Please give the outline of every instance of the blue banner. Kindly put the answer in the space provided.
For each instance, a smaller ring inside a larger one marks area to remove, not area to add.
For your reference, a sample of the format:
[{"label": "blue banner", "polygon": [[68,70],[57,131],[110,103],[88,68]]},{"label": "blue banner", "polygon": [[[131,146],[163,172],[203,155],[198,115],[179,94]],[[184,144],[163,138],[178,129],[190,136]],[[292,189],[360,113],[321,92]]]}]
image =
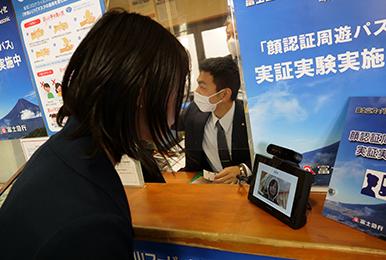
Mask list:
[{"label": "blue banner", "polygon": [[350,99],[348,107],[344,130],[342,136],[337,157],[329,187],[329,192],[326,199],[324,207],[323,214],[328,217],[345,224],[386,240],[386,122],[386,97],[356,97]]},{"label": "blue banner", "polygon": [[47,127],[49,135],[53,134],[61,129],[56,122],[56,116],[59,109],[62,105],[61,83],[65,69],[73,53],[81,41],[95,23],[102,15],[104,11],[104,0],[31,0],[27,1],[23,0],[13,0],[17,21],[25,51],[29,61],[29,67],[42,109],[43,117]]},{"label": "blue banner", "polygon": [[295,1],[275,0],[234,0],[237,32],[239,37],[242,66],[247,96],[255,152],[264,153],[267,145],[272,143],[287,147],[303,153],[303,166],[308,170],[317,174],[316,183],[322,185],[327,185],[336,155],[342,130],[343,112],[349,96],[379,96],[386,95],[385,87],[386,75],[384,56],[386,40],[386,6],[384,0],[299,0]]},{"label": "blue banner", "polygon": [[28,69],[28,63],[19,37],[18,30],[13,8],[10,1],[0,0],[0,140],[14,139],[32,136],[45,136],[46,132],[38,102],[30,76]]},{"label": "blue banner", "polygon": [[208,259],[213,260],[239,259],[243,260],[256,259],[269,260],[284,259],[286,258],[281,258],[248,254],[228,252],[226,251],[194,247],[171,244],[152,242],[147,241],[135,240],[134,247],[134,260],[145,260],[150,259],[161,260],[204,260]]}]

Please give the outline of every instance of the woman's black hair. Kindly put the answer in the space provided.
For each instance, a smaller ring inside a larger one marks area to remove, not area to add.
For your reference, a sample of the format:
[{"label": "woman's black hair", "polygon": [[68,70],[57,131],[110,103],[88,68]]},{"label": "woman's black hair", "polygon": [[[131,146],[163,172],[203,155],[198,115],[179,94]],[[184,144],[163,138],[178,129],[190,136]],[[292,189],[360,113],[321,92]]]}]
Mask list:
[{"label": "woman's black hair", "polygon": [[74,53],[66,69],[62,83],[63,106],[59,110],[57,120],[58,124],[63,125],[64,118],[74,116],[80,124],[72,137],[91,135],[98,149],[106,151],[115,162],[119,162],[122,156],[126,154],[132,158],[140,160],[146,171],[152,173],[159,173],[157,166],[151,154],[146,148],[146,144],[141,140],[140,121],[145,121],[149,128],[153,143],[158,151],[162,153],[167,151],[178,142],[169,127],[167,118],[168,112],[168,104],[172,103],[175,110],[175,124],[178,124],[178,117],[185,93],[189,93],[190,72],[189,57],[186,50],[170,32],[148,17],[120,10],[112,10],[103,15],[86,36]]}]

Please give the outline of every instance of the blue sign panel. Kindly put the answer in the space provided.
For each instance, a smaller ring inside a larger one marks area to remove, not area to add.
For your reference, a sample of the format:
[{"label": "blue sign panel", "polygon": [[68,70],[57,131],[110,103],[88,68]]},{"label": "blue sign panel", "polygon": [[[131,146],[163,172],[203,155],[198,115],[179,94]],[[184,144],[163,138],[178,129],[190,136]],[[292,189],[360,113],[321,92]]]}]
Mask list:
[{"label": "blue sign panel", "polygon": [[0,140],[4,140],[22,138],[30,136],[41,136],[46,134],[41,112],[28,69],[28,63],[20,40],[16,21],[13,8],[10,1],[5,1],[1,0],[0,3]]},{"label": "blue sign panel", "polygon": [[316,184],[327,185],[334,162],[343,126],[342,121],[348,96],[386,96],[384,84],[386,80],[386,73],[384,57],[386,42],[386,6],[384,0],[299,0],[295,1],[277,0],[234,0],[234,6],[237,30],[240,46],[241,60],[247,96],[255,152],[264,153],[267,145],[271,143],[290,148],[303,154],[303,166],[308,170],[320,175],[316,179]]},{"label": "blue sign panel", "polygon": [[365,232],[386,240],[386,128],[386,97],[356,97],[350,99],[343,133],[339,148],[337,157],[329,187],[329,192],[325,202],[323,214],[328,217]]},{"label": "blue sign panel", "polygon": [[265,256],[237,253],[230,252],[219,250],[209,249],[196,247],[184,246],[172,244],[161,243],[137,240],[136,240],[134,244],[134,260],[145,260],[149,259],[158,260],[205,260],[223,260],[230,259],[228,260],[238,259],[245,260],[254,259],[269,260],[284,259],[286,258],[281,258]]}]

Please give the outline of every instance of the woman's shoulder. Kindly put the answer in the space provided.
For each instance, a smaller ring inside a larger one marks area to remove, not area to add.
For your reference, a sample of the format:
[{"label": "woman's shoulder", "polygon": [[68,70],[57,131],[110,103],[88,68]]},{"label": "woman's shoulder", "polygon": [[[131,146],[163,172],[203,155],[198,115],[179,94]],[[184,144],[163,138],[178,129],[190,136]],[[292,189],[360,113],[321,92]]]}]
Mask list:
[{"label": "woman's shoulder", "polygon": [[112,255],[116,259],[131,259],[133,237],[131,224],[131,220],[115,214],[95,214],[83,216],[62,226],[41,246],[36,255],[38,259],[42,258],[47,259],[63,259],[80,258],[109,259]]}]

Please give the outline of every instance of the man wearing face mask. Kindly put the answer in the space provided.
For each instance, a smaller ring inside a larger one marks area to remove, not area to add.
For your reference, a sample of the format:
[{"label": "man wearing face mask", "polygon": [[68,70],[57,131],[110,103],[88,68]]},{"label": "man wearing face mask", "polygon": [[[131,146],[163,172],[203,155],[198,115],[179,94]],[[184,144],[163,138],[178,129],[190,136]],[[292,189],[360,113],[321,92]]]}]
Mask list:
[{"label": "man wearing face mask", "polygon": [[198,79],[198,86],[194,93],[194,101],[187,109],[184,115],[186,162],[185,171],[200,171],[204,169],[217,173],[213,182],[222,183],[236,183],[239,176],[247,177],[251,175],[250,169],[251,163],[243,103],[241,100],[237,100],[237,96],[240,86],[240,79],[237,66],[232,59],[224,57],[205,59],[199,66],[200,73]]}]

